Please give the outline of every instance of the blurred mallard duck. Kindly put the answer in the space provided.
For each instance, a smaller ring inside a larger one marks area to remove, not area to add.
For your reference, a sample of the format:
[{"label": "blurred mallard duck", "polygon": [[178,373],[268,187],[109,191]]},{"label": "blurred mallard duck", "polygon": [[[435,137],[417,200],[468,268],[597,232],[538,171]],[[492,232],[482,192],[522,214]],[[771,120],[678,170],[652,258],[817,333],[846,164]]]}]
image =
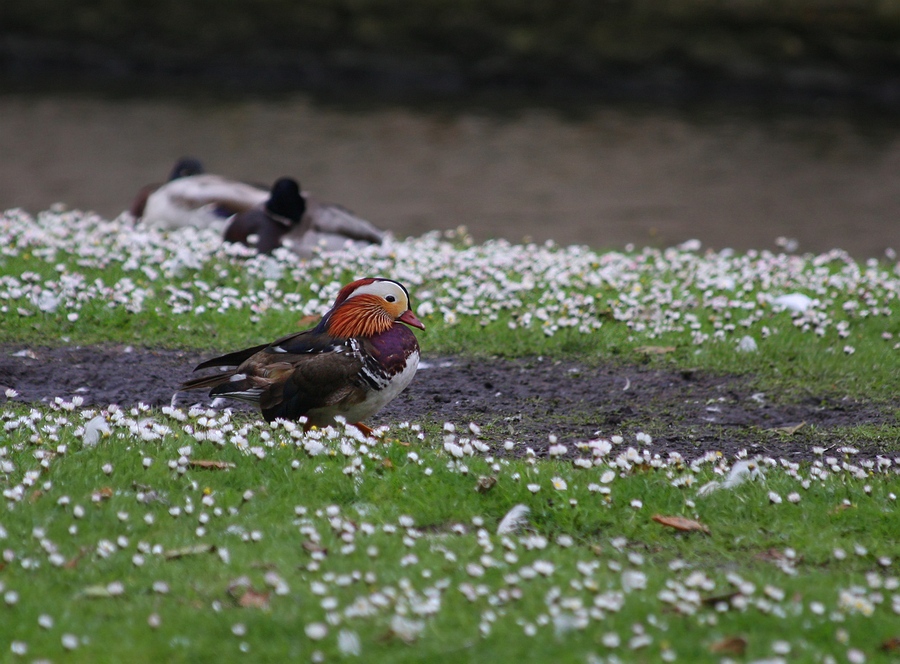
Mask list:
[{"label": "blurred mallard duck", "polygon": [[[266,201],[261,205],[236,214],[231,219],[223,237],[226,242],[235,242],[257,247],[258,253],[270,253],[280,246],[285,235],[296,228],[302,233],[309,228],[309,218],[305,213],[307,204],[300,191],[299,184],[291,178],[280,178],[274,184]],[[254,246],[251,236],[257,237]]]},{"label": "blurred mallard duck", "polygon": [[347,248],[361,248],[374,244],[379,245],[383,243],[387,233],[338,204],[321,202],[305,193],[306,211],[300,224],[293,226],[283,238],[283,244],[302,257],[308,257],[317,251],[335,251]]},{"label": "blurred mallard duck", "polygon": [[151,227],[170,230],[186,226],[203,228],[221,226],[231,215],[248,210],[265,202],[269,194],[264,188],[212,174],[205,173],[198,159],[184,158],[176,162],[169,180],[165,183],[154,188],[148,187],[140,192],[132,207],[132,214],[144,224]]},{"label": "blurred mallard duck", "polygon": [[[148,190],[141,203],[136,199],[131,213],[144,224],[152,227],[171,230],[185,226],[218,227],[231,218],[224,237],[228,241],[251,244],[250,236],[257,235],[257,249],[268,254],[279,245],[286,246],[302,257],[308,257],[318,250],[333,251],[351,246],[359,247],[383,243],[386,233],[340,205],[320,201],[301,190],[295,180],[281,178],[270,191],[260,186],[205,173],[200,162],[192,157],[177,161],[168,182]],[[295,210],[298,206],[289,182],[293,182],[302,201],[301,219],[297,220],[276,210]]]}]

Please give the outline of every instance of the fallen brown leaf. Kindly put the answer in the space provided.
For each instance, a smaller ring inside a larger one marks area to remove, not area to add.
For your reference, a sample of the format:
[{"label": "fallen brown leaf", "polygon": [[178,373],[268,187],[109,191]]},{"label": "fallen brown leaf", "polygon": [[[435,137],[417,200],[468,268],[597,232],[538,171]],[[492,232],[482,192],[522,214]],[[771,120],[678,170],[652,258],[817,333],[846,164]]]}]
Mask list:
[{"label": "fallen brown leaf", "polygon": [[250,563],[251,568],[255,569],[272,570],[277,570],[277,566],[274,562],[258,561],[254,561]]},{"label": "fallen brown leaf", "polygon": [[314,315],[306,315],[299,319],[297,323],[298,327],[306,328],[319,321],[320,316]]},{"label": "fallen brown leaf", "polygon": [[787,558],[782,551],[776,548],[770,548],[754,555],[754,558],[762,561],[771,562],[780,562],[788,559]]},{"label": "fallen brown leaf", "polygon": [[390,458],[383,458],[381,464],[385,469],[392,470],[394,469],[394,465]]},{"label": "fallen brown leaf", "polygon": [[718,654],[723,654],[741,656],[745,653],[747,645],[747,640],[739,636],[728,636],[710,645],[709,648],[710,652]]},{"label": "fallen brown leaf", "polygon": [[111,593],[108,587],[103,585],[92,585],[83,588],[76,593],[76,597],[94,599],[105,599],[114,597],[115,595]]},{"label": "fallen brown leaf", "polygon": [[170,550],[164,552],[164,556],[166,560],[171,560],[192,555],[197,555],[212,552],[215,550],[215,546],[211,544],[200,544],[198,545],[193,545]]},{"label": "fallen brown leaf", "polygon": [[189,466],[204,469],[229,469],[235,467],[235,463],[216,460],[189,460]]},{"label": "fallen brown leaf", "polygon": [[302,547],[306,550],[312,553],[327,553],[327,549],[316,543],[310,540],[307,540],[302,543]]},{"label": "fallen brown leaf", "polygon": [[788,435],[792,435],[796,433],[801,429],[806,426],[806,422],[805,421],[793,426],[778,427],[767,429],[767,431]]},{"label": "fallen brown leaf", "polygon": [[896,652],[900,651],[900,637],[891,637],[882,642],[880,649],[885,652]]},{"label": "fallen brown leaf", "polygon": [[678,349],[674,346],[660,346],[646,345],[635,348],[636,352],[648,355],[659,355],[671,353]]},{"label": "fallen brown leaf", "polygon": [[103,487],[93,492],[92,497],[97,502],[101,500],[107,500],[111,498],[114,494],[114,490],[110,487]]},{"label": "fallen brown leaf", "polygon": [[479,476],[475,488],[476,491],[480,493],[486,493],[495,486],[497,482],[497,478],[493,476]]},{"label": "fallen brown leaf", "polygon": [[651,517],[653,521],[665,526],[673,528],[680,531],[687,532],[698,531],[706,534],[710,534],[710,529],[705,525],[697,521],[678,516],[667,516],[656,514]]},{"label": "fallen brown leaf", "polygon": [[408,635],[394,631],[393,629],[388,629],[388,631],[380,636],[376,637],[376,643],[385,644],[392,642],[395,638],[409,645],[416,641],[416,637],[412,635]]},{"label": "fallen brown leaf", "polygon": [[708,597],[701,600],[702,605],[714,607],[720,603],[730,603],[733,598],[741,594],[740,592],[732,592],[726,594]]},{"label": "fallen brown leaf", "polygon": [[63,564],[63,569],[73,569],[77,566],[79,562],[90,549],[85,547],[81,547],[78,553]]},{"label": "fallen brown leaf", "polygon": [[271,593],[267,591],[261,592],[249,587],[244,593],[240,595],[237,601],[238,606],[245,608],[255,608],[265,610],[269,608],[269,600]]}]

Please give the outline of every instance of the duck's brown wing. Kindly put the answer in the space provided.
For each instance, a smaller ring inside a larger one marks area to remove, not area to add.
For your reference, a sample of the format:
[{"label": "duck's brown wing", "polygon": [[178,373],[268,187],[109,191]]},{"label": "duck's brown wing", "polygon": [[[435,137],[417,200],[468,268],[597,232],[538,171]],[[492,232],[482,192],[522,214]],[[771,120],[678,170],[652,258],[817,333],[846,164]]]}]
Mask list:
[{"label": "duck's brown wing", "polygon": [[209,359],[197,365],[193,371],[214,367],[239,367],[257,353],[265,352],[279,356],[279,360],[284,360],[287,355],[302,355],[326,352],[335,348],[335,340],[311,329],[286,335],[272,342],[258,345]]},{"label": "duck's brown wing", "polygon": [[207,360],[195,368],[231,367],[228,371],[186,381],[180,389],[210,388],[210,396],[223,396],[258,404],[267,420],[279,418],[295,420],[312,410],[340,405],[351,405],[364,399],[368,388],[362,375],[364,359],[360,340],[337,339],[317,330],[308,330],[283,337],[273,342],[237,351]]},{"label": "duck's brown wing", "polygon": [[347,239],[367,242],[375,244],[382,244],[386,233],[367,220],[360,217],[343,207],[332,203],[323,203],[307,197],[307,215],[309,219],[311,230],[316,232],[337,235]]},{"label": "duck's brown wing", "polygon": [[359,377],[364,361],[349,343],[342,346],[332,343],[318,345],[301,354],[272,351],[273,345],[253,355],[212,388],[210,395],[235,398],[259,404],[265,418],[270,421],[279,418],[295,420],[312,410],[344,404],[353,404],[365,399],[366,387]]},{"label": "duck's brown wing", "polygon": [[130,214],[136,219],[139,219],[143,216],[147,201],[150,195],[161,186],[159,183],[143,186],[138,192],[133,200],[129,209]]},{"label": "duck's brown wing", "polygon": [[247,360],[252,356],[268,347],[270,344],[261,344],[261,345],[237,351],[210,359],[199,364],[193,369],[195,371],[213,367],[237,367]]},{"label": "duck's brown wing", "polygon": [[281,418],[294,420],[314,410],[339,406],[346,407],[365,400],[367,389],[360,376],[364,361],[356,355],[328,353],[300,356],[294,361],[290,370],[283,374],[283,379],[266,392],[259,403],[266,420]]}]

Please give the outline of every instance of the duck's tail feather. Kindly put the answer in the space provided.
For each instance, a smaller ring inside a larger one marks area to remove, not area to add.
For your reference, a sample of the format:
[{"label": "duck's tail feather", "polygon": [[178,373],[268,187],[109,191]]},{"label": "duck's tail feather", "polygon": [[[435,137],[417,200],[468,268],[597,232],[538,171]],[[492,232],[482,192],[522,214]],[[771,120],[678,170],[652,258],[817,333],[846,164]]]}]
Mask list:
[{"label": "duck's tail feather", "polygon": [[235,373],[234,371],[229,371],[208,376],[204,376],[190,379],[182,383],[179,388],[179,391],[199,389],[213,389],[223,384],[227,384]]},{"label": "duck's tail feather", "polygon": [[261,396],[265,390],[265,386],[253,377],[234,371],[227,371],[218,374],[190,379],[181,384],[179,390],[210,389],[209,397],[221,396],[245,401],[258,405]]},{"label": "duck's tail feather", "polygon": [[227,380],[219,381],[210,391],[210,396],[221,396],[240,400],[259,405],[261,397],[266,390],[267,384],[265,380],[258,377],[232,371],[226,372]]},{"label": "duck's tail feather", "polygon": [[230,366],[237,367],[256,353],[266,348],[270,344],[261,344],[261,345],[237,351],[208,360],[199,364],[195,367],[194,371],[214,367]]}]

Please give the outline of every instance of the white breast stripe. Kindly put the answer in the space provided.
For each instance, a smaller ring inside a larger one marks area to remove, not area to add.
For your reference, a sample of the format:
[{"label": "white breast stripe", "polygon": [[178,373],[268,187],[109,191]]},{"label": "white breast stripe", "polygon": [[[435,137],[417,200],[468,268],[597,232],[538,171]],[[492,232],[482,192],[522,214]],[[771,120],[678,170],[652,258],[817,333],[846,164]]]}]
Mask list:
[{"label": "white breast stripe", "polygon": [[368,358],[362,368],[361,372],[365,380],[373,389],[378,390],[384,389],[391,381],[389,377],[374,360]]}]

